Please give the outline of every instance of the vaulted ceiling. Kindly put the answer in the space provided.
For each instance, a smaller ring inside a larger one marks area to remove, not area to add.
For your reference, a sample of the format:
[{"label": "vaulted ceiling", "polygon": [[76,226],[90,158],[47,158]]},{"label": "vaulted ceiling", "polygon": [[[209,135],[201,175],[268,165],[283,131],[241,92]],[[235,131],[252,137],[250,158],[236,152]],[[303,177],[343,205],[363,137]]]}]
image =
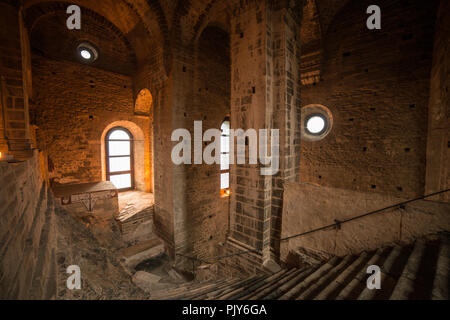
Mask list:
[{"label": "vaulted ceiling", "polygon": [[[171,48],[179,42],[189,44],[196,40],[207,25],[213,25],[230,32],[230,18],[241,3],[236,0],[112,0],[93,1],[89,0],[24,0],[24,10],[27,24],[35,36],[43,37],[46,32],[49,37],[58,38],[64,37],[62,33],[55,34],[51,27],[43,27],[44,23],[53,24],[62,19],[62,7],[72,4],[80,5],[88,13],[89,19],[100,23],[114,34],[111,43],[115,44],[111,52],[111,61],[115,60],[117,55],[122,56],[120,60],[126,65],[123,69],[130,70],[134,58],[137,65],[157,56],[164,56],[166,69],[170,69],[170,62]],[[303,12],[301,32],[302,51],[304,56],[313,56],[313,62],[306,60],[308,65],[317,63],[317,55],[321,52],[323,39],[334,17],[350,0],[273,0],[273,6],[285,6],[295,10],[303,5]],[[35,43],[39,50],[45,51],[44,46]],[[55,52],[56,48],[47,48],[47,51]],[[61,16],[49,18],[52,14]]]}]

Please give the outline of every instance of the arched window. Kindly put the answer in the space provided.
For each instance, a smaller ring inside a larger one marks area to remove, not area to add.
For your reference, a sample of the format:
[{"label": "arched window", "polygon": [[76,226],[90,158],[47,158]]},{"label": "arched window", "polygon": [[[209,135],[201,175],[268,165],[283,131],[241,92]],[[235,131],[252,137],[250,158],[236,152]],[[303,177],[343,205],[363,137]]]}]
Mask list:
[{"label": "arched window", "polygon": [[230,177],[230,121],[227,117],[223,122],[221,126],[221,157],[220,168],[221,172],[220,177],[220,187],[222,196],[228,196],[230,193],[230,181],[229,183]]},{"label": "arched window", "polygon": [[134,157],[133,153],[134,149],[133,142],[133,138],[131,134],[127,129],[120,127],[116,127],[110,130],[109,130],[106,136],[105,146],[106,164],[106,177],[108,181],[110,181],[121,191],[129,190],[134,188]]}]

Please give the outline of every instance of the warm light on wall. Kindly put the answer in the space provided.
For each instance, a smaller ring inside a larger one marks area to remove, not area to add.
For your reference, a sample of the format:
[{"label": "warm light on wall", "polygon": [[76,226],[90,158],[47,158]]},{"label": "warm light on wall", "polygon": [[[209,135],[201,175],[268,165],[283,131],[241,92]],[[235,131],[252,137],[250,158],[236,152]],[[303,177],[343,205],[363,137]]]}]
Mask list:
[{"label": "warm light on wall", "polygon": [[6,152],[0,152],[0,161],[9,161],[13,160],[13,158],[10,154],[9,156]]},{"label": "warm light on wall", "polygon": [[223,198],[230,197],[231,193],[232,192],[228,189],[222,189],[221,192],[221,197]]}]

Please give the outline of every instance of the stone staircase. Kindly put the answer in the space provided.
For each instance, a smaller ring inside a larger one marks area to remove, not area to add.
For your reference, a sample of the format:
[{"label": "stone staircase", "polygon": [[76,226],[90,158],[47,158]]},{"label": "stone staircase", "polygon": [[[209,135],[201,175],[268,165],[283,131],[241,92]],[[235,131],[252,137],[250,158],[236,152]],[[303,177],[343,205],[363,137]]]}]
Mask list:
[{"label": "stone staircase", "polygon": [[[190,282],[164,292],[157,292],[152,294],[151,299],[156,300],[389,300],[448,300],[450,265],[450,239],[448,235],[443,235],[427,240],[417,240],[413,245],[384,247],[372,252],[364,252],[358,255],[349,255],[345,257],[335,257],[324,263],[311,267],[299,269],[282,270],[272,275],[258,276],[247,279],[227,279],[197,283]],[[366,269],[372,265],[378,265],[381,269],[381,290],[369,290],[366,283],[369,276]]]}]

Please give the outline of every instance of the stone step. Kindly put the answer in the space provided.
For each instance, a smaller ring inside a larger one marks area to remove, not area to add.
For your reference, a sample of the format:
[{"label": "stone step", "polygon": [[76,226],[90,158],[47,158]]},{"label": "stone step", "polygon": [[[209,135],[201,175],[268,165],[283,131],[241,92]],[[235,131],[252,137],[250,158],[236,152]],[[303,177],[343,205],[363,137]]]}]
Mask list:
[{"label": "stone step", "polygon": [[358,258],[353,261],[350,265],[343,270],[338,273],[336,278],[327,285],[314,299],[317,300],[325,300],[329,297],[342,286],[344,286],[353,278],[355,274],[361,267],[364,264],[368,257],[368,252],[363,252]]},{"label": "stone step", "polygon": [[[262,277],[257,279],[253,282],[241,287],[239,287],[229,292],[224,292],[219,298],[219,300],[230,300],[231,298],[244,292],[246,292],[247,289],[251,288],[260,283],[263,282],[269,278],[269,276],[264,276]],[[235,300],[235,298],[232,299]]]},{"label": "stone step", "polygon": [[[173,297],[184,294],[190,290],[193,289],[202,287],[216,282],[210,281],[206,281],[202,283],[196,283],[190,282],[178,285],[176,285],[172,288],[169,290],[165,290],[157,291],[153,292],[151,296],[151,300],[170,300],[172,296]],[[221,281],[224,282],[226,281]]]},{"label": "stone step", "polygon": [[441,244],[439,250],[435,276],[433,284],[432,293],[432,300],[447,300],[449,296],[449,284],[450,262],[450,244],[447,239],[442,239]]},{"label": "stone step", "polygon": [[252,286],[249,287],[239,293],[236,294],[230,297],[230,300],[236,300],[241,299],[246,300],[242,298],[248,295],[250,295],[254,293],[259,289],[273,282],[276,282],[284,275],[290,271],[287,270],[282,270],[265,279],[260,281]]},{"label": "stone step", "polygon": [[217,290],[212,291],[208,292],[201,296],[202,299],[208,300],[212,300],[221,295],[228,289],[230,285],[234,285],[233,286],[242,281],[242,279],[233,279],[228,282],[229,283],[224,283],[217,287]]},{"label": "stone step", "polygon": [[161,282],[162,277],[152,273],[143,271],[139,271],[133,275],[132,280],[135,285],[140,288],[144,291],[150,293],[163,290],[168,290],[172,288],[174,284],[165,282]]},{"label": "stone step", "polygon": [[280,299],[281,300],[288,300],[297,289],[296,288],[299,283],[307,283],[325,273],[332,266],[326,263],[325,263],[316,270],[312,272],[308,273],[302,273],[296,277],[295,277],[281,286],[264,298],[266,300]]},{"label": "stone step", "polygon": [[268,281],[260,287],[254,291],[243,296],[237,299],[244,300],[251,300],[253,296],[254,297],[275,284],[279,284],[283,283],[283,279],[285,279],[297,272],[299,272],[299,269],[295,268],[288,270],[284,270],[287,272],[280,271],[281,274],[276,278],[269,282],[270,281]]},{"label": "stone step", "polygon": [[224,283],[220,283],[213,287],[193,293],[189,294],[188,298],[198,300],[210,300],[217,299],[212,297],[217,297],[226,292],[240,286],[244,286],[246,282],[253,280],[245,279],[246,280],[238,279],[231,279]]},{"label": "stone step", "polygon": [[152,258],[162,254],[165,252],[164,244],[158,237],[153,239],[149,240],[127,248],[121,250],[120,255],[124,263],[128,268],[133,269],[140,263],[144,261]]},{"label": "stone step", "polygon": [[[363,289],[367,287],[366,279],[368,267],[374,265],[381,265],[384,254],[388,251],[385,247],[384,249],[379,249],[374,253],[370,259],[364,266],[345,287],[341,291],[336,298],[336,300],[346,300],[352,297],[356,298]],[[354,292],[357,292],[356,297]]]},{"label": "stone step", "polygon": [[[195,289],[191,289],[186,292],[185,294],[179,295],[172,299],[181,300],[194,300],[195,297],[199,297],[215,291],[217,290],[217,288],[221,286],[221,282],[214,282],[210,284],[205,286],[201,286]],[[236,283],[234,280],[227,283],[227,287],[231,285],[234,285]]]},{"label": "stone step", "polygon": [[244,287],[245,287],[250,283],[254,282],[255,280],[256,282],[255,277],[253,277],[249,279],[245,279],[237,278],[231,279],[229,284],[224,284],[219,287],[215,290],[208,292],[204,295],[201,297],[207,300],[215,300],[224,295],[237,288]]},{"label": "stone step", "polygon": [[[282,270],[271,275],[252,277],[248,279],[232,279],[184,285],[152,298],[188,299],[199,300],[209,299],[224,300],[269,300],[278,299],[282,300],[297,299],[336,300],[353,299],[365,300],[384,299],[414,299],[418,297],[425,297],[442,300],[448,299],[448,276],[450,272],[449,259],[450,244],[446,236],[439,243],[434,240],[419,240],[412,246],[401,246],[386,247],[370,252],[363,252],[357,256],[349,255],[342,258],[336,257],[321,265],[300,269]],[[368,290],[367,285],[367,268],[372,265],[378,265],[381,270],[381,275],[382,290]],[[425,270],[428,276],[420,275]]]},{"label": "stone step", "polygon": [[260,279],[259,277],[252,277],[248,279],[240,279],[236,281],[230,285],[225,288],[220,288],[222,289],[215,291],[217,290],[209,291],[208,293],[209,297],[208,300],[216,300],[220,299],[220,297],[238,288],[240,288],[244,287],[244,288],[250,284],[254,283]]},{"label": "stone step", "polygon": [[414,291],[414,285],[422,258],[425,252],[426,247],[424,242],[422,240],[418,240],[415,245],[413,251],[410,256],[404,269],[398,281],[390,298],[392,300],[407,300]]},{"label": "stone step", "polygon": [[303,283],[300,283],[291,293],[287,298],[288,299],[296,298],[296,300],[302,300],[309,299],[315,297],[317,293],[321,291],[331,281],[354,260],[354,256],[348,255],[343,260],[334,259],[336,263],[328,263],[328,266],[319,274],[315,275]]},{"label": "stone step", "polygon": [[[383,287],[383,291],[388,290],[389,286],[392,290],[396,283],[395,275],[395,268],[396,264],[400,259],[403,249],[399,246],[395,246],[391,251],[382,266],[380,266],[381,270],[381,282]],[[365,286],[365,287],[358,297],[357,300],[374,300],[379,290],[371,290]]]},{"label": "stone step", "polygon": [[276,291],[281,287],[286,284],[291,282],[293,279],[297,279],[294,281],[300,281],[305,278],[316,270],[316,268],[309,268],[307,269],[299,269],[294,272],[291,274],[282,278],[278,283],[273,283],[273,284],[257,294],[249,298],[249,300],[259,300],[264,299],[275,291]]}]

